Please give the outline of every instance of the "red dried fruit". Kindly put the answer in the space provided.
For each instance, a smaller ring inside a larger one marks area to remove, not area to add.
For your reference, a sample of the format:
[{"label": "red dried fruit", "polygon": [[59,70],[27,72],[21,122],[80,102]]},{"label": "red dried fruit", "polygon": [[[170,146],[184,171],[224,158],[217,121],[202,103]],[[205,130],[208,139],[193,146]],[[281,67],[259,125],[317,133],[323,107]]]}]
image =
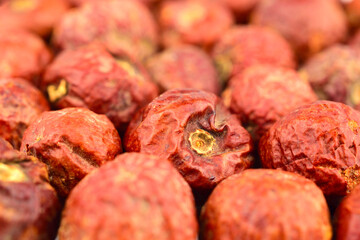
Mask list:
[{"label": "red dried fruit", "polygon": [[17,77],[26,79],[34,84],[38,84],[39,78],[47,64],[49,63],[52,57],[44,42],[37,36],[27,32],[15,30],[4,31],[0,30],[0,78],[13,77]]},{"label": "red dried fruit", "polygon": [[0,25],[0,29],[22,29],[31,31],[42,36],[45,36],[50,34],[54,25],[58,22],[61,17],[67,10],[69,6],[64,0],[2,0],[0,3],[0,14],[1,18]]},{"label": "red dried fruit", "polygon": [[45,98],[39,90],[23,79],[7,78],[0,78],[0,136],[11,143],[16,149],[20,148],[22,137],[25,130],[42,112],[49,110],[48,104]]},{"label": "red dried fruit", "polygon": [[345,198],[343,200],[339,206],[337,210],[336,216],[337,222],[336,220],[337,234],[337,240],[352,240],[359,239],[360,235],[359,229],[360,221],[360,204],[359,206],[360,200],[360,186],[358,186]]},{"label": "red dried fruit", "polygon": [[5,138],[0,137],[0,154],[2,154],[9,150],[13,150],[13,149],[10,143],[4,139]]},{"label": "red dried fruit", "polygon": [[226,7],[219,3],[211,1],[201,0],[186,0],[184,1],[165,1],[160,8],[159,13],[159,21],[162,31],[162,44],[167,47],[178,45],[185,43],[190,44],[197,45],[205,49],[210,49],[212,46],[234,22],[231,12]]},{"label": "red dried fruit", "polygon": [[327,49],[311,58],[302,68],[300,72],[302,76],[308,80],[319,97],[320,99],[324,99],[341,102],[349,105],[353,107],[360,108],[360,49],[354,49],[347,46],[337,45]]},{"label": "red dried fruit", "polygon": [[167,91],[152,101],[143,111],[138,113],[129,125],[124,142],[127,151],[140,152],[154,154],[171,161],[192,187],[198,190],[207,190],[212,188],[226,177],[250,167],[252,160],[250,153],[252,149],[252,144],[250,135],[240,124],[235,115],[231,115],[222,104],[220,99],[212,93],[191,89],[179,89]]},{"label": "red dried fruit", "polygon": [[240,235],[242,239],[310,239],[317,240],[319,239],[330,240],[332,235],[329,211],[324,197],[320,189],[312,182],[302,177],[295,174],[276,170],[254,169],[244,171],[243,173],[232,176],[225,180],[217,186],[203,208],[201,214],[203,239],[228,239],[226,240],[239,239]]},{"label": "red dried fruit", "polygon": [[240,74],[232,78],[228,88],[224,93],[225,100],[229,106],[232,113],[237,114],[244,126],[247,126],[247,130],[251,133],[257,142],[263,134],[278,120],[296,108],[309,103],[316,101],[317,98],[310,85],[307,81],[302,80],[299,74],[294,70],[265,65],[256,65],[246,69]]},{"label": "red dried fruit", "polygon": [[90,172],[107,162],[113,160],[117,154],[121,152],[121,143],[119,135],[113,125],[106,116],[96,114],[89,110],[82,108],[67,108],[57,111],[44,112],[39,118],[28,127],[24,134],[21,151],[37,157],[47,165],[51,183],[61,196],[67,196],[72,188],[85,176]]},{"label": "red dried fruit", "polygon": [[[198,227],[195,212],[194,200],[190,188],[183,179],[167,161],[156,156],[136,153],[126,153],[118,156],[113,162],[107,164],[88,176],[77,185],[71,193],[66,203],[59,233],[59,240],[78,239],[98,240],[105,239],[140,240],[146,239],[153,240],[181,240],[185,239],[192,240],[196,239]],[[102,211],[93,211],[98,208]]]},{"label": "red dried fruit", "polygon": [[198,48],[188,45],[184,45],[167,49],[163,52],[153,56],[147,62],[147,66],[154,80],[160,87],[164,91],[177,88],[192,88],[211,92],[218,94],[220,90],[220,84],[215,67],[210,57],[205,52]]},{"label": "red dried fruit", "polygon": [[157,48],[157,27],[154,19],[149,10],[144,5],[137,1],[127,0],[109,0],[105,1],[93,1],[83,5],[79,8],[73,10],[66,13],[56,27],[54,34],[54,42],[57,47],[61,49],[75,48],[94,41],[98,41],[104,44],[109,51],[116,55],[128,55],[138,60],[142,60],[155,52]]},{"label": "red dried fruit", "polygon": [[138,63],[125,59],[120,58],[116,59],[99,44],[90,44],[74,50],[67,50],[61,53],[47,69],[41,84],[43,90],[46,91],[50,101],[56,108],[75,107],[85,107],[97,113],[107,115],[109,118],[119,130],[125,130],[128,123],[136,112],[138,110],[158,95],[158,90],[155,84],[151,80],[144,68]]},{"label": "red dried fruit", "polygon": [[260,139],[260,154],[263,167],[268,168],[279,168],[289,171],[298,173],[312,180],[321,188],[325,195],[345,195],[351,191],[359,182],[360,178],[360,152],[358,151],[360,143],[360,113],[348,106],[341,103],[326,101],[318,101],[312,104],[306,105],[295,110],[275,123],[265,135]]},{"label": "red dried fruit", "polygon": [[290,43],[296,52],[299,58],[303,60],[320,51],[325,48],[330,46],[345,39],[347,35],[347,26],[346,17],[342,8],[338,1],[328,0],[264,0],[259,3],[254,13],[252,22],[256,24],[272,28],[280,32]]},{"label": "red dried fruit", "polygon": [[57,231],[58,222],[58,218],[60,211],[60,204],[55,191],[49,184],[45,165],[32,157],[21,155],[16,151],[5,151],[0,156],[0,209],[1,213],[0,218],[0,239],[35,240],[41,240],[54,239]]},{"label": "red dried fruit", "polygon": [[244,26],[242,27],[235,27],[225,33],[214,47],[212,55],[218,67],[223,80],[227,80],[231,77],[236,75],[246,68],[256,64],[270,64],[275,66],[291,68],[295,68],[296,64],[292,50],[290,46],[285,39],[274,31],[262,27],[252,26]]}]

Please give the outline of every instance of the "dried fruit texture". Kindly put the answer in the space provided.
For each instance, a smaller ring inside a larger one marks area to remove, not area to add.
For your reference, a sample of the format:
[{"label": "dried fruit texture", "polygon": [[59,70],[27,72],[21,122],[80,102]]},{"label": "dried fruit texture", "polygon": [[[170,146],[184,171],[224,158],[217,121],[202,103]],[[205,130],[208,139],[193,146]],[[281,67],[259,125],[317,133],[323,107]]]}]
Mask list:
[{"label": "dried fruit texture", "polygon": [[314,181],[323,191],[325,195],[345,195],[351,191],[359,182],[360,178],[360,168],[359,164],[360,154],[358,150],[360,143],[360,113],[348,106],[341,103],[326,101],[317,101],[315,103],[303,106],[292,112],[276,122],[264,136],[260,139],[260,154],[263,167],[268,168],[279,168],[289,171],[298,173]]},{"label": "dried fruit texture", "polygon": [[[192,240],[196,239],[198,227],[195,212],[194,200],[190,188],[184,180],[168,162],[160,157],[137,153],[126,153],[119,156],[112,162],[107,164],[88,176],[75,187],[67,200],[59,232],[59,240],[78,239],[100,240],[107,239],[138,240],[148,239],[153,240],[180,240],[187,239]],[[94,209],[101,209],[101,211],[94,211]]]},{"label": "dried fruit texture", "polygon": [[90,44],[74,50],[67,50],[61,53],[47,69],[41,84],[43,90],[47,92],[50,101],[56,108],[75,107],[83,107],[88,108],[97,113],[104,114],[112,121],[117,129],[124,130],[131,119],[137,110],[149,102],[158,95],[158,91],[157,87],[151,80],[144,68],[136,62],[120,58],[116,59],[99,44]]},{"label": "dried fruit texture", "polygon": [[276,32],[266,28],[255,26],[244,26],[240,27],[234,27],[225,33],[214,47],[212,54],[213,57],[223,80],[227,80],[231,77],[239,73],[246,68],[256,64],[270,64],[275,66],[291,68],[295,68],[296,64],[292,50],[290,46],[283,37],[276,33]]},{"label": "dried fruit texture", "polygon": [[37,36],[27,32],[16,30],[12,30],[6,31],[0,30],[0,78],[13,77],[17,77],[24,78],[37,85],[40,76],[46,66],[50,61],[52,57],[44,42]]},{"label": "dried fruit texture", "polygon": [[214,0],[220,2],[221,2],[225,5],[230,9],[232,10],[235,15],[236,15],[237,19],[244,20],[256,6],[260,0]]},{"label": "dried fruit texture", "polygon": [[342,8],[338,1],[320,0],[266,0],[259,3],[254,13],[252,22],[256,24],[266,26],[274,29],[280,32],[290,43],[296,52],[299,58],[303,60],[313,55],[321,50],[345,39],[347,35],[347,26],[346,17]]},{"label": "dried fruit texture", "polygon": [[50,34],[54,26],[59,20],[62,16],[67,10],[69,6],[64,0],[4,0],[0,2],[0,14],[1,18],[0,25],[0,29],[22,29],[30,31],[40,35],[45,36]]},{"label": "dried fruit texture", "polygon": [[6,239],[29,240],[41,240],[54,239],[56,235],[58,223],[58,216],[60,212],[60,204],[55,191],[49,184],[45,165],[35,158],[19,154],[17,151],[8,151],[0,155],[0,209],[1,213],[0,218],[0,239]]},{"label": "dried fruit texture", "polygon": [[127,0],[108,0],[104,1],[93,1],[83,5],[79,8],[73,10],[66,13],[56,27],[54,34],[54,42],[57,47],[61,49],[75,48],[93,41],[99,41],[103,43],[112,54],[119,55],[126,54],[138,60],[142,60],[155,52],[157,48],[157,27],[154,19],[149,10],[144,5],[137,1]]},{"label": "dried fruit texture", "polygon": [[159,23],[162,30],[162,44],[167,47],[183,44],[185,43],[190,44],[197,45],[205,49],[211,49],[212,45],[221,37],[223,33],[233,25],[234,21],[233,17],[229,9],[228,9],[223,5],[217,2],[202,0],[186,0],[184,1],[165,1],[162,5],[159,11]]},{"label": "dried fruit texture", "polygon": [[356,108],[360,109],[360,49],[355,49],[347,46],[337,45],[327,49],[311,58],[303,67],[300,72],[301,75],[308,80],[319,97],[321,99],[325,99],[344,103]]},{"label": "dried fruit texture", "polygon": [[151,102],[143,111],[138,113],[129,125],[124,141],[126,150],[130,151],[148,153],[158,155],[171,161],[192,187],[198,190],[204,190],[211,189],[224,178],[248,168],[252,163],[252,157],[250,153],[252,149],[251,136],[240,124],[235,115],[231,115],[225,107],[221,104],[221,100],[215,95],[211,93],[192,89],[177,89],[167,91]]},{"label": "dried fruit texture", "polygon": [[313,182],[295,174],[276,170],[252,169],[230,177],[218,185],[213,192],[203,208],[201,216],[202,224],[203,239],[227,239],[225,240],[239,239],[239,235],[243,239],[288,239],[317,240],[319,239],[330,240],[332,235],[329,212],[327,206],[326,201],[321,191]]},{"label": "dried fruit texture", "polygon": [[337,231],[336,229],[337,235],[337,240],[345,240],[358,239],[360,236],[359,226],[360,224],[360,186],[358,186],[342,201],[337,210],[336,216],[337,220],[337,225],[336,223]]},{"label": "dried fruit texture", "polygon": [[360,0],[342,0],[340,1],[344,3],[347,14],[348,19],[350,23],[353,27],[359,27],[360,25]]},{"label": "dried fruit texture", "polygon": [[72,188],[87,174],[105,163],[114,159],[117,154],[121,152],[121,144],[119,135],[113,125],[107,117],[103,115],[98,115],[89,110],[82,108],[67,108],[59,111],[44,112],[35,122],[34,121],[24,133],[21,151],[37,157],[47,165],[51,183],[61,196],[67,196]]},{"label": "dried fruit texture", "polygon": [[6,151],[13,150],[13,149],[10,143],[5,140],[4,138],[0,137],[0,157],[1,155],[2,154],[6,152]]},{"label": "dried fruit texture", "polygon": [[215,66],[210,58],[205,52],[198,48],[192,46],[186,45],[170,48],[150,58],[147,62],[147,66],[154,80],[160,87],[164,91],[177,88],[191,88],[203,90],[218,94],[220,90],[220,83]]},{"label": "dried fruit texture", "polygon": [[316,96],[308,82],[303,80],[297,72],[291,69],[280,68],[267,65],[256,65],[246,69],[240,74],[231,79],[229,86],[225,92],[224,96],[230,108],[231,112],[238,115],[242,123],[247,126],[247,130],[253,134],[254,140],[258,141],[263,134],[278,120],[293,110],[300,106],[313,102],[317,100]]},{"label": "dried fruit texture", "polygon": [[36,118],[40,116],[42,112],[49,110],[48,104],[45,98],[39,90],[23,79],[7,78],[0,78],[0,136],[11,143],[16,149],[20,148],[22,137],[25,130]]}]

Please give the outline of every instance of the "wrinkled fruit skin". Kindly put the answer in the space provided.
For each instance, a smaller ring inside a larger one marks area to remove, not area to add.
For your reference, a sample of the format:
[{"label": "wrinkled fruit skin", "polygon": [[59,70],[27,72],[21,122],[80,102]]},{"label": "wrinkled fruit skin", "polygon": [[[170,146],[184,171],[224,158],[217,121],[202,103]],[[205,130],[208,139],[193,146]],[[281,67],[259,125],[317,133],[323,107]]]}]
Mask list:
[{"label": "wrinkled fruit skin", "polygon": [[33,32],[37,34],[42,36],[46,36],[50,34],[55,24],[59,21],[62,16],[68,9],[68,4],[63,0],[5,0],[0,2],[0,14],[1,18],[0,25],[0,29],[21,29]]},{"label": "wrinkled fruit skin", "polygon": [[218,94],[220,90],[220,83],[215,66],[212,61],[212,60],[205,52],[198,48],[188,45],[186,45],[170,48],[150,58],[147,62],[147,67],[154,80],[160,87],[164,91],[177,88],[192,88],[211,92]]},{"label": "wrinkled fruit skin", "polygon": [[20,148],[23,133],[30,124],[45,111],[49,110],[48,104],[45,98],[39,90],[25,80],[17,78],[0,78],[0,136],[11,143],[16,149]]},{"label": "wrinkled fruit skin", "polygon": [[336,227],[337,236],[336,240],[354,240],[359,239],[360,235],[359,227],[360,223],[360,213],[359,215],[360,209],[360,187],[356,187],[347,197],[343,199],[337,210],[336,216],[337,220]]},{"label": "wrinkled fruit skin", "polygon": [[140,152],[158,155],[162,158],[169,160],[184,177],[191,187],[198,190],[212,189],[218,183],[226,177],[250,167],[252,160],[250,153],[252,149],[252,143],[250,135],[240,124],[235,115],[231,115],[222,104],[220,99],[214,94],[198,90],[188,89],[169,90],[152,101],[143,111],[138,113],[130,124],[126,133],[124,142],[127,152]]},{"label": "wrinkled fruit skin", "polygon": [[0,157],[1,155],[2,154],[6,152],[6,151],[13,150],[13,148],[10,143],[5,140],[4,138],[0,137]]},{"label": "wrinkled fruit skin", "polygon": [[37,84],[40,76],[43,72],[46,66],[51,60],[52,56],[45,44],[40,38],[33,34],[17,30],[10,30],[6,31],[0,30],[0,78],[17,77],[26,79],[30,82]]},{"label": "wrinkled fruit skin", "polygon": [[318,52],[338,42],[345,40],[347,33],[347,24],[345,14],[338,1],[324,0],[264,0],[258,4],[253,16],[252,23],[272,28],[280,32],[291,44],[300,59],[304,60]]},{"label": "wrinkled fruit skin", "polygon": [[256,64],[268,64],[281,67],[291,68],[295,68],[296,64],[293,52],[290,46],[285,39],[274,31],[262,27],[252,26],[245,26],[241,27],[234,27],[226,32],[217,43],[214,47],[212,54],[214,60],[219,69],[222,79],[225,81],[239,73],[246,68]]},{"label": "wrinkled fruit skin", "polygon": [[275,123],[265,135],[260,139],[260,156],[264,168],[280,168],[287,171],[298,173],[312,180],[321,188],[325,195],[335,195],[340,196],[345,195],[351,191],[358,183],[360,178],[359,167],[360,152],[357,150],[360,143],[360,113],[352,108],[341,103],[326,101],[317,101],[315,103],[303,106],[292,112]]},{"label": "wrinkled fruit skin", "polygon": [[212,1],[202,0],[197,1],[186,0],[184,1],[164,1],[159,11],[159,22],[162,32],[162,43],[165,47],[169,47],[184,44],[190,44],[199,46],[208,51],[213,45],[223,34],[227,30],[234,24],[234,20],[230,10],[220,3]]},{"label": "wrinkled fruit skin", "polygon": [[337,45],[329,48],[309,59],[309,60],[303,67],[300,72],[310,83],[320,99],[324,99],[334,101],[341,102],[356,108],[360,110],[360,49],[356,49],[343,45]]},{"label": "wrinkled fruit skin", "polygon": [[114,124],[117,129],[124,131],[128,123],[136,112],[158,95],[158,91],[157,86],[153,83],[145,70],[142,66],[132,61],[125,59],[116,59],[99,44],[91,44],[79,48],[75,50],[66,50],[59,55],[55,60],[47,69],[41,84],[41,88],[46,92],[49,99],[55,108],[80,107],[88,108],[93,111],[100,114],[105,114]]},{"label": "wrinkled fruit skin", "polygon": [[50,186],[46,170],[46,166],[35,158],[23,155],[14,150],[10,150],[0,154],[0,209],[1,213],[0,220],[0,239],[35,240],[43,240],[54,239],[56,235],[58,224],[58,218],[60,211],[60,204],[54,189]]},{"label": "wrinkled fruit skin", "polygon": [[313,182],[295,174],[277,170],[252,169],[230,177],[219,184],[212,193],[202,210],[201,219],[202,226],[203,240],[228,240],[243,239],[283,239],[316,240],[321,239],[330,240],[332,235],[329,212],[327,206],[326,201],[321,191]]},{"label": "wrinkled fruit skin", "polygon": [[256,65],[246,69],[240,74],[234,77],[230,80],[229,87],[225,90],[224,97],[228,102],[231,112],[238,116],[243,125],[247,127],[246,129],[253,134],[253,139],[258,141],[263,134],[278,120],[297,107],[313,102],[317,100],[316,96],[308,82],[303,80],[295,70],[276,67],[268,65]]},{"label": "wrinkled fruit skin", "polygon": [[[59,240],[85,239],[94,240],[116,239],[129,240],[180,240],[187,239],[192,240],[196,239],[198,227],[196,218],[194,200],[190,188],[178,172],[166,160],[156,156],[137,153],[126,153],[118,156],[113,162],[107,164],[88,176],[75,187],[67,200],[59,232]],[[102,211],[93,211],[98,208]]]},{"label": "wrinkled fruit skin", "polygon": [[98,115],[89,110],[82,108],[67,108],[62,110],[48,112],[44,112],[36,121],[31,124],[24,134],[21,151],[38,158],[47,165],[51,183],[60,195],[64,197],[68,195],[71,189],[86,175],[103,164],[114,159],[117,154],[121,152],[121,140],[116,130],[113,125],[105,115]]},{"label": "wrinkled fruit skin", "polygon": [[121,55],[126,54],[137,60],[142,60],[154,53],[157,48],[157,27],[154,18],[149,10],[144,5],[137,1],[127,0],[117,1],[119,0],[111,0],[107,1],[92,1],[72,11],[67,12],[55,28],[54,37],[54,43],[60,49],[72,49],[91,42],[96,41],[103,43],[110,52],[115,55]]}]

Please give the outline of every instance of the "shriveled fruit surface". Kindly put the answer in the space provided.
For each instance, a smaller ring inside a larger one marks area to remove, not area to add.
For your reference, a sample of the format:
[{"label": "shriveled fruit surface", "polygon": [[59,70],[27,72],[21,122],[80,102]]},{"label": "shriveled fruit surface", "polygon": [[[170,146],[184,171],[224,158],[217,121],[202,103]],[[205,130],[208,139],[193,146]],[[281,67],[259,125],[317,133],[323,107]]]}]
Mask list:
[{"label": "shriveled fruit surface", "polygon": [[135,117],[130,124],[125,137],[124,144],[127,151],[141,152],[158,155],[167,160],[171,161],[191,186],[196,189],[211,189],[226,177],[250,167],[253,159],[251,155],[252,143],[250,135],[241,125],[235,115],[231,115],[221,102],[220,98],[211,93],[192,89],[175,89],[166,92],[155,99]]},{"label": "shriveled fruit surface", "polygon": [[325,195],[347,195],[359,182],[359,169],[360,152],[358,151],[360,143],[360,113],[352,108],[341,103],[326,101],[318,101],[312,104],[306,105],[295,110],[274,124],[270,129],[262,138],[260,142],[260,154],[263,167],[268,168],[279,168],[289,171],[298,173],[312,180],[321,188]]},{"label": "shriveled fruit surface", "polygon": [[125,153],[117,157],[114,161],[103,166],[80,182],[71,193],[66,204],[59,232],[59,240],[85,239],[94,240],[116,239],[129,240],[141,240],[145,239],[154,240],[196,240],[198,227],[195,212],[194,200],[190,188],[181,176],[166,159],[156,156],[137,153]]},{"label": "shriveled fruit surface", "polygon": [[242,173],[230,177],[219,184],[215,189],[206,203],[202,210],[201,219],[203,240],[218,239],[227,240],[244,239],[311,239],[315,240],[322,239],[330,240],[332,235],[330,219],[329,213],[325,199],[320,189],[311,181],[299,175],[278,170],[253,169],[255,170],[246,170]]},{"label": "shriveled fruit surface", "polygon": [[37,157],[47,165],[51,183],[62,197],[66,197],[74,186],[86,175],[103,164],[114,159],[117,154],[121,152],[121,143],[120,138],[114,126],[106,116],[96,114],[89,110],[82,108],[64,108],[66,109],[55,111],[45,112],[35,121],[31,124],[24,134],[21,147],[21,151]]}]

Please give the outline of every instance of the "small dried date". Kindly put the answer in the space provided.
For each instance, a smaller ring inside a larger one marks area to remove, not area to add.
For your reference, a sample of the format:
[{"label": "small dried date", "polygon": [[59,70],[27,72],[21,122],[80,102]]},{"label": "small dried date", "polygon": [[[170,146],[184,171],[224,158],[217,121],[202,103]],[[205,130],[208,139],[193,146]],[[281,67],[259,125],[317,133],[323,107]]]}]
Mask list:
[{"label": "small dried date", "polygon": [[329,212],[325,199],[320,189],[311,181],[296,174],[278,170],[252,169],[230,177],[222,182],[215,188],[202,210],[201,220],[203,240],[224,239],[230,240],[241,239],[277,239],[330,240],[332,235]]},{"label": "small dried date", "polygon": [[39,90],[25,80],[16,78],[0,78],[0,136],[11,143],[16,149],[20,148],[22,138],[25,130],[42,112],[49,110],[48,104],[45,98]]},{"label": "small dried date", "polygon": [[310,58],[301,69],[300,73],[304,78],[308,80],[319,97],[321,99],[342,102],[355,108],[360,109],[360,49],[353,48],[343,45],[335,45]]},{"label": "small dried date", "polygon": [[220,83],[216,69],[210,57],[203,51],[199,48],[188,45],[183,45],[181,46],[169,48],[158,54],[153,56],[148,60],[146,65],[154,80],[160,87],[164,91],[177,88],[192,88],[211,92],[218,94],[220,90]]},{"label": "small dried date", "polygon": [[140,153],[125,153],[117,157],[114,161],[103,166],[80,182],[71,193],[66,203],[59,233],[59,240],[83,239],[94,240],[116,239],[127,240],[141,240],[145,239],[154,240],[196,240],[198,226],[196,218],[194,200],[189,186],[168,161],[159,157]]},{"label": "small dried date", "polygon": [[336,240],[355,240],[360,238],[360,233],[359,229],[360,223],[360,186],[358,186],[345,198],[342,201],[337,210],[335,220],[336,218],[336,227],[337,227],[336,231],[337,235]]},{"label": "small dried date", "polygon": [[56,111],[44,112],[36,121],[32,123],[24,133],[21,151],[37,157],[47,165],[51,183],[62,197],[66,197],[74,186],[86,175],[103,164],[114,159],[117,154],[121,152],[121,140],[114,126],[106,116],[96,114],[88,109],[80,108],[64,108],[66,109]]},{"label": "small dried date", "polygon": [[298,173],[312,180],[321,188],[325,195],[334,196],[342,196],[347,194],[359,183],[360,177],[360,153],[359,149],[360,143],[360,113],[352,108],[341,103],[326,101],[316,101],[318,102],[303,106],[293,111],[275,123],[265,135],[260,139],[260,156],[264,168],[280,168],[287,171]]},{"label": "small dried date", "polygon": [[224,93],[224,100],[226,105],[229,105],[231,112],[237,115],[242,123],[252,135],[256,143],[264,133],[278,120],[297,107],[313,102],[317,100],[316,96],[308,82],[303,80],[297,72],[291,69],[280,68],[268,65],[256,65],[246,69],[240,74],[230,79],[229,86]]},{"label": "small dried date", "polygon": [[265,0],[260,1],[252,16],[252,23],[268,27],[278,31],[288,40],[301,60],[305,60],[309,57],[334,44],[343,41],[347,36],[347,23],[345,14],[338,0]]},{"label": "small dried date", "polygon": [[125,130],[128,123],[136,112],[158,95],[158,91],[157,87],[150,79],[146,71],[141,64],[125,58],[115,58],[100,44],[93,43],[74,50],[65,50],[50,64],[45,73],[41,83],[41,87],[48,97],[53,106],[57,108],[76,107],[85,107],[97,113],[106,115],[114,123],[115,127],[121,131]]},{"label": "small dried date", "polygon": [[73,49],[85,44],[95,41],[103,43],[110,52],[116,55],[121,55],[126,54],[137,60],[142,60],[154,53],[156,51],[158,42],[157,35],[157,26],[153,17],[149,9],[140,2],[131,0],[108,0],[106,1],[92,1],[66,13],[58,23],[54,31],[54,43],[57,48],[62,49]]},{"label": "small dried date", "polygon": [[178,170],[192,187],[198,190],[207,190],[211,189],[226,177],[250,167],[253,157],[249,154],[252,150],[252,143],[250,135],[241,125],[235,115],[231,115],[215,94],[195,89],[175,89],[166,92],[155,99],[151,103],[135,116],[128,128],[125,137],[124,144],[127,151],[141,152],[158,155],[172,162]]},{"label": "small dried date", "polygon": [[199,46],[209,51],[213,45],[222,35],[222,34],[234,24],[234,19],[229,9],[219,2],[202,0],[193,1],[191,0],[185,0],[183,1],[164,1],[159,10],[159,24],[162,31],[161,36],[162,40],[162,44],[166,47],[174,46],[184,44],[191,44]]},{"label": "small dried date", "polygon": [[52,57],[50,52],[43,41],[37,36],[27,32],[18,30],[0,30],[0,78],[14,77],[23,78],[37,85],[41,74],[42,74],[46,66],[50,62]]},{"label": "small dried date", "polygon": [[43,240],[54,239],[57,231],[59,212],[60,214],[60,204],[55,190],[50,186],[45,165],[33,157],[22,155],[18,152],[14,150],[10,150],[0,154],[0,209],[1,213],[0,218],[0,239],[35,240]]},{"label": "small dried date", "polygon": [[0,3],[0,14],[1,18],[0,25],[0,29],[20,29],[27,30],[33,32],[42,36],[46,36],[50,34],[55,24],[68,9],[68,5],[66,1],[62,0],[2,0]]},{"label": "small dried date", "polygon": [[224,33],[220,40],[215,45],[212,52],[212,56],[217,66],[223,81],[225,81],[239,73],[246,68],[252,65],[259,64],[269,64],[281,67],[294,68],[296,67],[296,63],[292,49],[288,42],[280,35],[276,32],[263,27],[253,26],[238,26],[231,29]]}]

